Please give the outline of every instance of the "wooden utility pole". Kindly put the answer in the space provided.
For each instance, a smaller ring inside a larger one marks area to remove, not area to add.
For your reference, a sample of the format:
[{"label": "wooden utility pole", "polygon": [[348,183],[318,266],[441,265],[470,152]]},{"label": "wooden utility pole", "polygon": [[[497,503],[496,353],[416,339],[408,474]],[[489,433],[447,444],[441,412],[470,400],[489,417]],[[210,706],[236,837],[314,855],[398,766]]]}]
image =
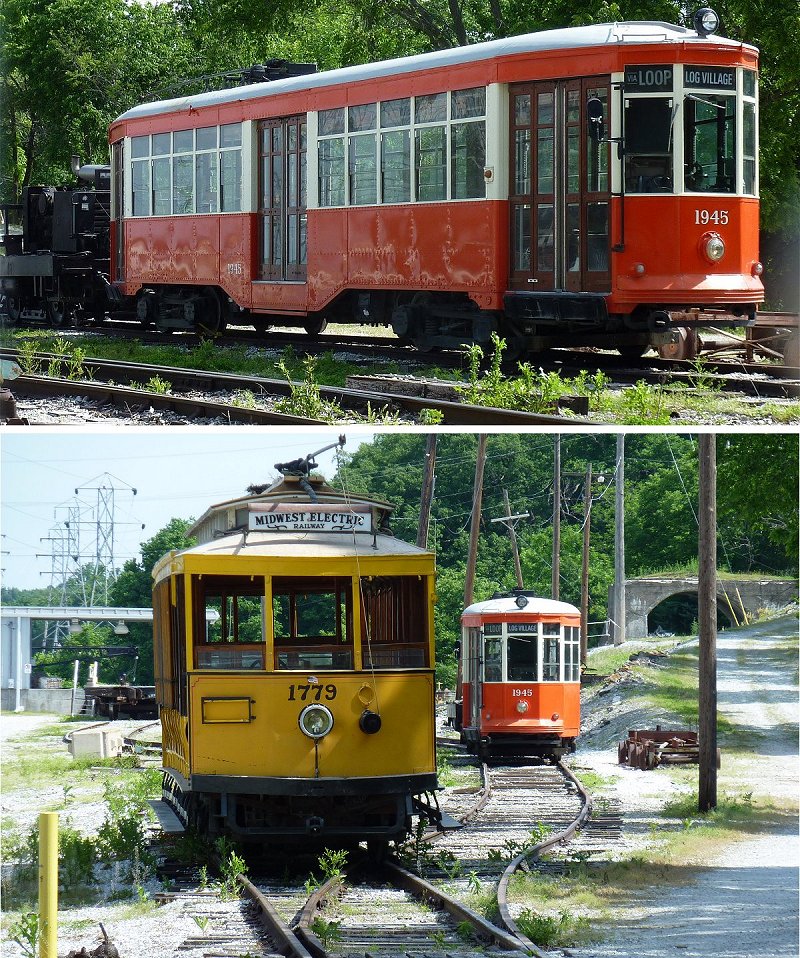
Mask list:
[{"label": "wooden utility pole", "polygon": [[555,600],[559,599],[560,591],[560,526],[561,504],[561,436],[556,433],[554,449],[554,471],[553,486],[554,490],[552,523],[553,527],[552,560],[551,597]]},{"label": "wooden utility pole", "polygon": [[517,585],[520,590],[524,588],[517,540],[513,517],[512,517],[508,493],[506,489],[503,489],[503,494],[505,509],[505,522],[511,542],[516,574]]},{"label": "wooden utility pole", "polygon": [[587,659],[588,637],[589,587],[589,559],[590,531],[592,496],[592,464],[588,462],[586,470],[584,494],[584,514],[581,593],[581,634],[580,638],[581,656],[581,664],[585,665]]},{"label": "wooden utility pole", "polygon": [[436,449],[437,438],[435,433],[429,433],[427,437],[421,499],[420,514],[416,544],[420,548],[427,548],[428,535],[435,479]]},{"label": "wooden utility pole", "polygon": [[626,598],[625,575],[624,522],[625,495],[624,491],[625,479],[624,434],[617,435],[617,451],[615,501],[615,567],[613,613],[613,645],[620,645],[625,641],[626,631]]},{"label": "wooden utility pole", "polygon": [[464,604],[465,608],[472,604],[474,595],[474,583],[482,503],[483,477],[486,455],[487,435],[479,434],[478,450],[474,483],[472,512],[470,532],[469,551],[465,575]]},{"label": "wooden utility pole", "polygon": [[716,512],[716,447],[714,434],[702,433],[699,437],[699,535],[698,558],[699,690],[699,811],[704,812],[717,807],[717,682],[716,671],[717,581],[716,558],[717,531]]}]

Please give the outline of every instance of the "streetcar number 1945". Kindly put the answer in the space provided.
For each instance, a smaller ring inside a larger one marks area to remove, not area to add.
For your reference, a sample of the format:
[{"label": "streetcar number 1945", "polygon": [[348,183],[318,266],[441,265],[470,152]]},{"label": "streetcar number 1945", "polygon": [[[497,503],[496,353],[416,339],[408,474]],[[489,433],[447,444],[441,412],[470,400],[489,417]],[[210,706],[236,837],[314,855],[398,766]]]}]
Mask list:
[{"label": "streetcar number 1945", "polygon": [[726,225],[729,221],[729,214],[727,210],[717,210],[695,209],[695,225],[707,225],[710,223],[717,225]]}]

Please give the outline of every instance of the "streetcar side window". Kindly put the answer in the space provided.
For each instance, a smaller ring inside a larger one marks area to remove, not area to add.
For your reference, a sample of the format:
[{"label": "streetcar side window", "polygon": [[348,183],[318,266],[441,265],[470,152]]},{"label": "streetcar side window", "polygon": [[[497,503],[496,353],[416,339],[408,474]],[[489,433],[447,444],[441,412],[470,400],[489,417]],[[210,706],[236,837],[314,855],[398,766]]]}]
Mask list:
[{"label": "streetcar side window", "polygon": [[265,640],[264,617],[264,577],[234,576],[195,576],[194,581],[193,606],[195,667],[199,669],[263,669]]},{"label": "streetcar side window", "polygon": [[625,99],[625,190],[629,193],[673,193],[673,126],[675,111],[672,98],[664,97],[634,97]]},{"label": "streetcar side window", "polygon": [[561,625],[546,622],[543,626],[542,675],[543,681],[559,681]]},{"label": "streetcar side window", "polygon": [[272,621],[275,650],[275,667],[280,670],[307,669],[351,669],[353,665],[353,637],[351,603],[351,580],[347,578],[332,578],[320,577],[296,579],[277,577],[272,580]]},{"label": "streetcar side window", "polygon": [[736,189],[735,129],[736,97],[702,92],[687,94],[684,99],[684,137],[685,189],[690,192],[734,193]]},{"label": "streetcar side window", "polygon": [[220,126],[131,137],[131,213],[135,216],[228,212],[240,212],[242,203],[242,123],[233,123]]},{"label": "streetcar side window", "polygon": [[483,678],[485,682],[502,682],[502,640],[499,638],[485,638],[484,645],[484,673]]},{"label": "streetcar side window", "polygon": [[564,627],[564,681],[578,681],[580,678],[580,630],[576,627]]},{"label": "streetcar side window", "polygon": [[756,195],[758,190],[757,181],[757,130],[756,107],[756,72],[749,70],[743,70],[743,193],[750,195]]},{"label": "streetcar side window", "polygon": [[419,576],[366,576],[359,579],[361,607],[361,643],[363,667],[385,669],[426,668],[430,666],[428,636],[426,578]]}]

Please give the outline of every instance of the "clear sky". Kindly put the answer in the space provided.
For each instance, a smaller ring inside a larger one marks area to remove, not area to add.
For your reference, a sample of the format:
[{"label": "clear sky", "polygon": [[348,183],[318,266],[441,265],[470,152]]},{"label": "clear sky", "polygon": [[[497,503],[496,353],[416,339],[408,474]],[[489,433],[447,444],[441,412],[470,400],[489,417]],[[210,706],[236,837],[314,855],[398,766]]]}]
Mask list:
[{"label": "clear sky", "polygon": [[[244,493],[248,484],[268,482],[277,477],[273,464],[305,456],[336,441],[341,432],[347,437],[345,450],[352,453],[364,441],[370,441],[374,432],[360,427],[333,426],[316,428],[200,429],[194,431],[158,429],[99,432],[5,428],[0,438],[0,529],[2,533],[2,581],[6,587],[35,588],[49,585],[51,572],[51,543],[45,540],[60,522],[60,535],[77,497],[81,504],[81,554],[87,556],[96,552],[97,486],[114,486],[115,522],[114,558],[118,569],[127,559],[138,557],[141,542],[152,537],[174,517],[197,518],[209,505]],[[319,471],[329,479],[336,473],[334,450],[318,457]]]}]

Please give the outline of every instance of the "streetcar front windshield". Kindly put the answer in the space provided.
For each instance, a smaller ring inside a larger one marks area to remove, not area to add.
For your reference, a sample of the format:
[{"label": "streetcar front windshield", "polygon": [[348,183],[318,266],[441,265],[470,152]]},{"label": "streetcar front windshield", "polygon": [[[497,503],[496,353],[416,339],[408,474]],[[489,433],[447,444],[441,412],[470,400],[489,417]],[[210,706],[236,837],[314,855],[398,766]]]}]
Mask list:
[{"label": "streetcar front windshield", "polygon": [[736,193],[736,158],[735,154],[736,134],[736,97],[729,95],[718,95],[704,92],[699,94],[687,94],[684,99],[684,176],[685,188],[689,192]]}]

